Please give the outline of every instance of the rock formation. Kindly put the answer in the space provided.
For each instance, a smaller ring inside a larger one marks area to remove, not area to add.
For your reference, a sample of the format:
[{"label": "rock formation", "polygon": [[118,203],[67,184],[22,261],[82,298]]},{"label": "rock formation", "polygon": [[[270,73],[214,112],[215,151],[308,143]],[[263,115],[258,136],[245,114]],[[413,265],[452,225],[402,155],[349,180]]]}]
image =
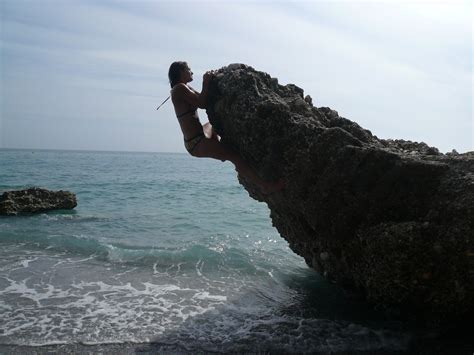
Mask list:
[{"label": "rock formation", "polygon": [[12,216],[20,214],[24,214],[42,212],[58,209],[74,209],[77,205],[77,201],[74,193],[66,191],[51,191],[39,188],[31,188],[26,190],[10,191],[4,192],[0,197],[0,215],[5,215]]},{"label": "rock formation", "polygon": [[279,85],[277,79],[243,64],[234,64],[220,69],[210,84],[208,114],[211,122],[224,143],[240,153],[259,175],[268,180],[285,179],[286,188],[267,197],[239,177],[252,198],[266,202],[270,209],[273,225],[288,242],[291,249],[306,260],[307,264],[332,280],[362,290],[369,301],[386,309],[395,310],[435,323],[472,315],[474,306],[473,290],[474,254],[474,152],[443,154],[427,144],[401,140],[383,140],[327,107],[314,107],[309,96],[304,97],[303,90],[295,85]]}]

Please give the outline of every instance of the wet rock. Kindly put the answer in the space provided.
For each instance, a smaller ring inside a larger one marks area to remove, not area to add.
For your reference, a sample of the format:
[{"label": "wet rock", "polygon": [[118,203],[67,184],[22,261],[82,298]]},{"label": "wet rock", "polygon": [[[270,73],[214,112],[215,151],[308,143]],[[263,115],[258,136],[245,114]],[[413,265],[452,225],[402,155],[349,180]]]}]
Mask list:
[{"label": "wet rock", "polygon": [[307,264],[333,280],[362,290],[369,301],[380,307],[434,322],[447,321],[473,313],[473,277],[474,195],[474,152],[446,155],[424,143],[401,140],[383,140],[328,107],[314,107],[301,88],[291,84],[283,86],[269,75],[242,64],[235,64],[219,70],[217,76],[211,81],[207,113],[222,142],[240,153],[259,175],[268,180],[283,178],[286,182],[285,190],[265,196],[258,189],[241,179],[241,183],[253,198],[266,202],[270,209],[273,224],[288,242],[292,250],[305,258]]},{"label": "wet rock", "polygon": [[0,215],[14,216],[20,214],[25,214],[42,212],[59,209],[74,209],[77,205],[77,201],[74,193],[66,191],[51,191],[37,187],[23,190],[11,191],[4,192],[0,197]]}]

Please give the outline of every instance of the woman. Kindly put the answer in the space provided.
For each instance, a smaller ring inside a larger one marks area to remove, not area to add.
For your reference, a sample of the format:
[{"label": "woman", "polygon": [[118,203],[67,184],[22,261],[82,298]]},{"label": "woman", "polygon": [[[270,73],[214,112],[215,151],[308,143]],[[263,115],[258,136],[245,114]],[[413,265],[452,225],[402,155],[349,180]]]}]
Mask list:
[{"label": "woman", "polygon": [[217,159],[224,161],[228,160],[232,162],[240,176],[259,187],[264,194],[269,194],[283,188],[283,181],[273,182],[267,182],[261,179],[240,156],[235,152],[221,143],[217,135],[209,122],[202,126],[198,118],[197,108],[206,108],[207,102],[209,84],[210,80],[215,73],[211,71],[206,72],[203,77],[203,85],[201,93],[197,92],[187,84],[193,80],[193,73],[186,62],[173,62],[170,67],[168,75],[171,87],[171,97],[180,126],[183,133],[185,148],[192,156],[199,157],[207,157]]}]

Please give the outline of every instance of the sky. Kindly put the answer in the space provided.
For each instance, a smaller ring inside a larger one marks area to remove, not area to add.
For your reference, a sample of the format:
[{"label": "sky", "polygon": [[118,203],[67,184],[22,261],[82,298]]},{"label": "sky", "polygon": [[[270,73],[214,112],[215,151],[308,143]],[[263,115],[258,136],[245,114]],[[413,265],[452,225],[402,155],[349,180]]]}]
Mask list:
[{"label": "sky", "polygon": [[[312,97],[314,106],[328,106],[367,129],[380,138],[422,141],[445,152],[455,149],[459,152],[474,151],[474,127],[472,114],[473,8],[471,1],[278,1],[195,1],[25,0],[0,0],[0,148],[173,152],[185,153],[182,135],[170,100],[157,112],[156,108],[169,94],[168,67],[175,60],[187,60],[194,73],[193,88],[201,90],[203,72],[233,63],[244,63],[278,78],[280,84],[294,83]],[[205,111],[199,110],[201,122],[207,122]]]}]

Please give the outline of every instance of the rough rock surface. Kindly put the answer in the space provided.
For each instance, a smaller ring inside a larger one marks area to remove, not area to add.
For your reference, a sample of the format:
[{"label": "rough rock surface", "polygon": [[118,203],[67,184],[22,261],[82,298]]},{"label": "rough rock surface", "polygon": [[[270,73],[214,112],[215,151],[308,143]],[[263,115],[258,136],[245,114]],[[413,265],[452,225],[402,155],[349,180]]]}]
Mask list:
[{"label": "rough rock surface", "polygon": [[31,188],[26,190],[10,191],[4,192],[0,197],[0,215],[7,215],[11,216],[21,214],[43,212],[56,209],[74,209],[77,205],[77,201],[74,193],[66,191],[51,191],[39,188]]},{"label": "rough rock surface", "polygon": [[362,290],[369,301],[388,310],[414,315],[433,324],[473,314],[474,232],[474,152],[441,154],[438,150],[423,143],[400,140],[383,140],[327,107],[314,107],[309,96],[304,97],[303,90],[295,85],[279,85],[277,79],[243,64],[233,64],[219,70],[217,76],[211,80],[207,113],[222,142],[240,153],[259,175],[268,180],[285,179],[286,188],[267,197],[238,177],[251,196],[268,204],[273,224],[288,242],[292,250],[305,258],[307,264],[334,281]]}]

